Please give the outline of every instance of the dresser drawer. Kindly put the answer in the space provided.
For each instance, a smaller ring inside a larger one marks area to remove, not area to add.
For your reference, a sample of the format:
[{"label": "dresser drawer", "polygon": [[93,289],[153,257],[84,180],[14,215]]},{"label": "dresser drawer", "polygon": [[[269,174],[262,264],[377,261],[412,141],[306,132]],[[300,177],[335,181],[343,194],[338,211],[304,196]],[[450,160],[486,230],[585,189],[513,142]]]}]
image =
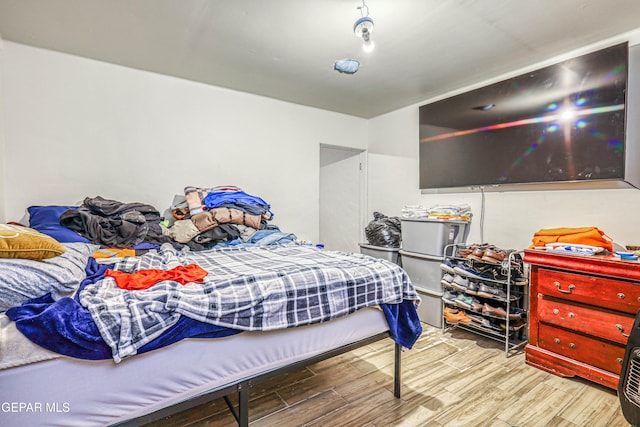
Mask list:
[{"label": "dresser drawer", "polygon": [[568,329],[619,343],[625,346],[628,340],[628,335],[632,329],[635,317],[631,315],[612,311],[595,307],[571,304],[566,301],[546,297],[538,294],[538,320]]},{"label": "dresser drawer", "polygon": [[554,327],[540,322],[538,330],[538,346],[542,348],[572,359],[589,364],[596,367],[620,375],[625,352],[625,346],[610,343]]},{"label": "dresser drawer", "polygon": [[544,269],[540,268],[538,274],[537,289],[538,293],[581,303],[595,305],[636,315],[640,302],[640,284],[623,281]]}]

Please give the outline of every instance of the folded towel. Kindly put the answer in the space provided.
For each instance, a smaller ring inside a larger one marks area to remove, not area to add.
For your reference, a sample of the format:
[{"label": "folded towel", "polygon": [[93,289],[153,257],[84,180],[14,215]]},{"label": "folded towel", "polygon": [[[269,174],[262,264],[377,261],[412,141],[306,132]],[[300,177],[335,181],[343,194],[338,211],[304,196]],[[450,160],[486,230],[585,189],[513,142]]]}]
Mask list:
[{"label": "folded towel", "polygon": [[580,244],[605,248],[609,251],[613,251],[613,241],[602,231],[595,227],[581,227],[577,228],[562,227],[550,229],[541,229],[534,234],[531,247],[542,247],[549,243],[556,243],[554,242]]}]

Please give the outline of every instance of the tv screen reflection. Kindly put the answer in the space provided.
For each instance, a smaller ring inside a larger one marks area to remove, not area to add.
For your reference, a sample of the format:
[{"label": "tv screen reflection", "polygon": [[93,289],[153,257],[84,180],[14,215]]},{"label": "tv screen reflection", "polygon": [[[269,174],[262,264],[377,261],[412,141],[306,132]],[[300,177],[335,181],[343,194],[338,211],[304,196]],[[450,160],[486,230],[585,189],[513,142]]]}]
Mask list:
[{"label": "tv screen reflection", "polygon": [[624,43],[565,61],[472,91],[420,107],[420,185],[421,189],[496,185],[620,179],[624,177],[625,96],[627,81],[628,45]]}]

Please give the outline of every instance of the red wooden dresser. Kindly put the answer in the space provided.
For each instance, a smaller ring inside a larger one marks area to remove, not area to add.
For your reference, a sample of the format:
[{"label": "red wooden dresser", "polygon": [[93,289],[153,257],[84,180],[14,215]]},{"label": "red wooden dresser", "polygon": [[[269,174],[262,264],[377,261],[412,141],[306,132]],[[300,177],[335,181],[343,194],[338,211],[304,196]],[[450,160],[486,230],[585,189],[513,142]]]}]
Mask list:
[{"label": "red wooden dresser", "polygon": [[628,336],[640,305],[640,261],[622,261],[612,255],[594,256],[567,255],[535,250],[525,250],[524,261],[530,265],[530,311],[528,344],[525,349],[526,363],[530,365],[561,376],[579,376],[611,388],[617,389]]}]

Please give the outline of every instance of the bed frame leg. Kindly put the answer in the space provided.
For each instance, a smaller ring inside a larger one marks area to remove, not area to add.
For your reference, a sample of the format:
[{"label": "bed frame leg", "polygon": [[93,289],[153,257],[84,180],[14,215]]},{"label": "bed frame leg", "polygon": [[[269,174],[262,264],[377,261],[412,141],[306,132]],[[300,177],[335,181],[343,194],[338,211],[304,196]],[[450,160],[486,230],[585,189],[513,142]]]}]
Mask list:
[{"label": "bed frame leg", "polygon": [[237,420],[239,427],[248,427],[249,423],[248,409],[249,403],[249,386],[239,388],[238,393],[239,400],[238,407],[238,414],[239,416]]},{"label": "bed frame leg", "polygon": [[401,353],[402,349],[399,344],[395,343],[394,379],[394,395],[397,399],[401,397]]},{"label": "bed frame leg", "polygon": [[223,396],[224,399],[227,404],[230,411],[238,424],[239,427],[248,427],[249,421],[248,419],[249,393],[250,384],[246,383],[241,383],[237,385],[238,399],[238,407],[237,411],[233,404],[227,395]]}]

